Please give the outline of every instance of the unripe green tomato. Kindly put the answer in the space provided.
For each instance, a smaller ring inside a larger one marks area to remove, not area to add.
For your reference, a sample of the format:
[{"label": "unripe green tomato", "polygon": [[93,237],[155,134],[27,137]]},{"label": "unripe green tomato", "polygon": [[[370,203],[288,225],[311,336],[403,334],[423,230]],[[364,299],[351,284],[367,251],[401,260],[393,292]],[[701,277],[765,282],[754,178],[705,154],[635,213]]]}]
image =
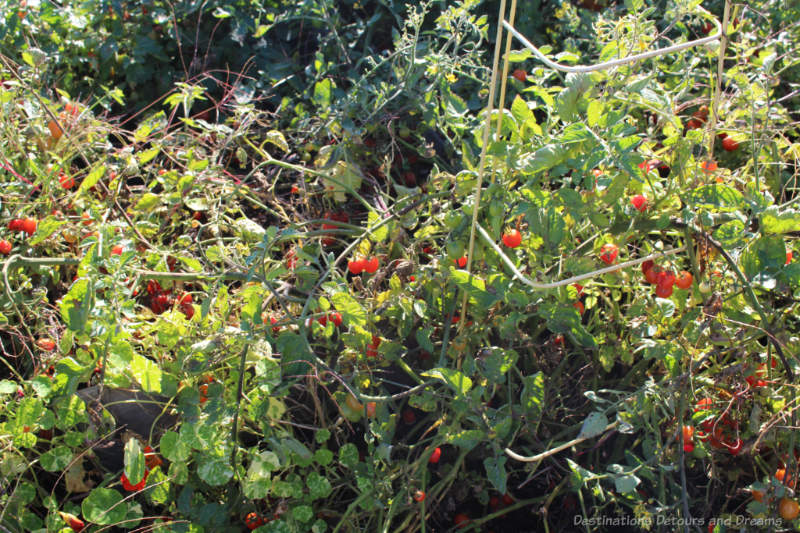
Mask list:
[{"label": "unripe green tomato", "polygon": [[702,282],[698,285],[698,289],[701,293],[706,294],[707,294],[711,291],[711,287],[706,281]]}]

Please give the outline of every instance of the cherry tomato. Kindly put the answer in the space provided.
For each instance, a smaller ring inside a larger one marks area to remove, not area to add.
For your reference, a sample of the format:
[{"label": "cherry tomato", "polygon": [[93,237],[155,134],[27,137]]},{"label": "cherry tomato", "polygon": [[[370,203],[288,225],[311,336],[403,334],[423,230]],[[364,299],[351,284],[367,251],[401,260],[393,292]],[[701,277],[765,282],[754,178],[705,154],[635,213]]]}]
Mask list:
[{"label": "cherry tomato", "polygon": [[521,69],[517,69],[513,72],[512,76],[516,79],[521,82],[525,82],[527,79],[527,72]]},{"label": "cherry tomato", "polygon": [[254,512],[250,512],[245,518],[245,524],[248,529],[253,530],[259,527],[265,523],[264,519],[258,514]]},{"label": "cherry tomato", "polygon": [[357,275],[364,271],[365,263],[366,262],[364,258],[360,258],[355,260],[348,263],[348,269],[353,275]]},{"label": "cherry tomato", "polygon": [[467,263],[467,256],[463,256],[455,260],[456,265],[460,268],[465,268]]},{"label": "cherry tomato", "polygon": [[657,297],[662,298],[669,298],[673,292],[673,288],[671,284],[665,283],[657,283],[655,293]]},{"label": "cherry tomato", "polygon": [[22,221],[21,229],[29,235],[29,236],[34,234],[36,230],[37,226],[37,220],[28,218],[27,218]]},{"label": "cherry tomato", "polygon": [[415,491],[412,497],[413,497],[414,501],[419,502],[423,502],[425,499],[426,495],[424,491],[418,490],[416,491]]},{"label": "cherry tomato", "polygon": [[470,522],[469,516],[463,513],[460,513],[454,516],[454,524],[459,528],[465,528]]},{"label": "cherry tomato", "polygon": [[502,240],[505,245],[510,248],[515,248],[519,246],[522,241],[522,237],[520,233],[517,229],[512,229],[506,233],[502,236]]},{"label": "cherry tomato", "polygon": [[618,256],[619,251],[617,245],[610,243],[606,243],[601,247],[600,254],[600,260],[609,265],[615,263]]},{"label": "cherry tomato", "polygon": [[438,447],[433,450],[433,451],[430,456],[428,462],[431,464],[435,464],[439,462],[441,455],[441,449]]},{"label": "cherry tomato", "polygon": [[738,142],[732,138],[727,135],[722,141],[722,145],[723,149],[730,152],[738,150],[739,146]]},{"label": "cherry tomato", "polygon": [[110,254],[111,252],[111,255],[121,255],[123,251],[123,247],[120,245],[116,245],[111,248]]},{"label": "cherry tomato", "polygon": [[12,249],[12,245],[8,240],[2,239],[4,240],[0,240],[0,253],[5,254],[3,255],[8,255]]},{"label": "cherry tomato", "polygon": [[679,273],[676,279],[675,284],[678,288],[683,290],[687,289],[692,286],[693,281],[693,277],[691,273],[687,271],[683,270],[679,272]]},{"label": "cherry tomato", "polygon": [[785,497],[780,500],[779,505],[779,514],[784,520],[791,521],[797,518],[798,514],[800,514],[800,505],[794,500]]},{"label": "cherry tomato", "polygon": [[642,263],[641,264],[641,270],[644,275],[647,276],[647,272],[654,267],[654,261],[650,260],[647,260]]},{"label": "cherry tomato", "polygon": [[376,272],[379,267],[379,260],[377,257],[373,257],[365,261],[364,266],[364,271],[371,274]]},{"label": "cherry tomato", "polygon": [[631,199],[631,203],[637,211],[643,212],[647,209],[648,205],[647,198],[643,195],[639,194],[632,197]]}]

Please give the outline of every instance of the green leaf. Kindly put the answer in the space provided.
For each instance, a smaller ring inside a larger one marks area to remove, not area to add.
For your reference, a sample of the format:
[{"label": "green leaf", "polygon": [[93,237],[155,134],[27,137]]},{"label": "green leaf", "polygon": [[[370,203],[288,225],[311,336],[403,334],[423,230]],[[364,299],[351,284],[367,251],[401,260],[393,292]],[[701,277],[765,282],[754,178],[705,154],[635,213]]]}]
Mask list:
[{"label": "green leaf", "polygon": [[505,470],[505,465],[507,458],[503,455],[495,457],[486,457],[483,462],[487,475],[487,477],[494,487],[499,493],[504,494],[507,492],[507,474]]},{"label": "green leaf", "polygon": [[[389,235],[389,224],[387,223],[371,233],[371,240],[376,243],[384,241]],[[374,211],[368,211],[368,223],[369,227],[374,227],[381,219],[380,215]]]},{"label": "green leaf", "polygon": [[617,464],[613,464],[608,466],[608,471],[616,474],[614,477],[615,489],[622,494],[633,492],[640,482],[639,478],[632,474],[628,473],[625,466]]},{"label": "green leaf", "polygon": [[359,460],[359,455],[357,447],[352,443],[345,443],[339,450],[339,462],[344,466],[351,469],[355,468],[358,464]]},{"label": "green leaf", "polygon": [[312,365],[315,359],[303,337],[293,332],[285,331],[281,333],[276,341],[276,349],[281,355],[281,362],[282,378],[284,379],[290,376],[296,376],[308,374],[309,369],[309,364],[304,361],[308,361]]},{"label": "green leaf", "polygon": [[583,486],[589,481],[596,479],[598,476],[592,472],[580,466],[571,459],[567,458],[566,461],[573,474],[573,482],[572,484],[573,488],[577,489]]},{"label": "green leaf", "polygon": [[545,392],[545,378],[543,372],[540,371],[533,375],[524,376],[522,379],[523,385],[520,402],[525,414],[528,427],[534,434],[540,422],[544,410]]},{"label": "green leaf", "polygon": [[69,291],[63,298],[59,307],[62,319],[70,330],[81,332],[86,328],[92,302],[92,293],[89,280],[85,278],[79,278],[71,287]]},{"label": "green leaf", "polygon": [[363,327],[367,326],[367,312],[360,304],[349,292],[342,291],[331,295],[331,301],[334,306],[342,315],[343,321],[347,324]]},{"label": "green leaf", "polygon": [[485,432],[477,429],[472,429],[470,430],[454,431],[449,433],[447,437],[448,442],[463,449],[468,451],[471,450],[486,438]]},{"label": "green leaf", "polygon": [[162,203],[162,196],[151,193],[144,193],[141,197],[134,208],[138,211],[151,211]]},{"label": "green leaf", "polygon": [[139,165],[145,165],[151,161],[157,156],[160,151],[160,146],[156,146],[142,152],[138,152],[136,155]]},{"label": "green leaf", "polygon": [[268,142],[276,146],[285,152],[289,152],[289,146],[284,136],[280,131],[276,130],[271,130],[266,133],[265,138],[265,142]]},{"label": "green leaf", "polygon": [[30,240],[29,245],[34,246],[39,244],[49,237],[60,227],[68,223],[67,222],[58,220],[52,216],[48,216],[38,224],[35,234]]},{"label": "green leaf", "polygon": [[83,179],[79,187],[78,191],[81,193],[87,191],[96,185],[100,179],[105,173],[106,169],[105,165],[101,164],[93,168],[89,174]]},{"label": "green leaf", "polygon": [[174,463],[178,463],[187,461],[191,454],[191,446],[177,433],[173,431],[167,431],[162,437],[160,441],[160,450],[166,459]]},{"label": "green leaf", "polygon": [[308,505],[299,505],[291,508],[292,517],[300,522],[307,523],[311,521],[314,515],[313,508]]},{"label": "green leaf", "polygon": [[315,472],[312,472],[306,476],[306,485],[309,490],[309,495],[312,500],[326,498],[330,495],[333,489],[331,484],[328,479]]},{"label": "green leaf", "polygon": [[800,211],[789,209],[780,212],[778,206],[772,205],[760,214],[760,225],[762,233],[767,234],[780,234],[794,232],[800,230]]},{"label": "green leaf", "polygon": [[499,300],[498,296],[487,291],[485,281],[474,274],[471,274],[464,270],[459,270],[450,266],[451,275],[456,285],[468,295],[470,305],[477,306],[481,309],[486,309],[490,307]]},{"label": "green leaf", "polygon": [[144,455],[138,440],[133,437],[126,442],[124,449],[124,472],[130,483],[134,485],[138,483],[143,479],[145,472],[145,466]]},{"label": "green leaf", "polygon": [[234,220],[235,227],[237,234],[247,242],[253,243],[257,243],[261,242],[266,234],[266,230],[256,222],[244,217]]},{"label": "green leaf", "polygon": [[774,277],[783,267],[786,260],[786,249],[782,238],[776,235],[759,238],[746,248],[740,259],[743,272],[748,279],[763,282],[761,283],[774,281]]},{"label": "green leaf", "polygon": [[233,475],[233,470],[226,457],[212,457],[204,456],[198,460],[198,468],[197,472],[200,479],[212,486],[220,486],[225,484]]},{"label": "green leaf", "polygon": [[551,332],[567,334],[583,347],[593,349],[597,348],[597,341],[586,329],[581,322],[581,317],[577,310],[573,306],[565,304],[543,304],[538,311],[538,315],[547,320],[547,327]]},{"label": "green leaf", "polygon": [[330,107],[332,94],[333,83],[330,78],[326,78],[314,84],[313,99],[314,103],[320,108],[324,110]]},{"label": "green leaf", "polygon": [[243,489],[246,497],[254,499],[259,499],[267,497],[270,491],[271,485],[270,481],[272,472],[280,467],[280,462],[276,454],[271,451],[265,451],[253,456],[245,479],[243,485]]},{"label": "green leaf", "polygon": [[71,449],[66,446],[58,446],[42,454],[40,458],[40,462],[45,471],[52,472],[63,470],[68,466],[72,460],[73,456]]},{"label": "green leaf", "polygon": [[576,114],[579,100],[583,95],[592,85],[591,79],[588,75],[581,73],[569,73],[566,78],[566,83],[567,87],[559,94],[556,100],[556,110],[560,118],[565,122],[571,122],[577,118]]},{"label": "green leaf", "polygon": [[502,383],[504,380],[504,374],[514,367],[518,358],[518,354],[513,350],[504,350],[498,347],[493,347],[482,350],[485,357],[483,366],[485,375],[492,383]]},{"label": "green leaf", "polygon": [[466,395],[472,387],[472,380],[459,371],[451,368],[435,368],[421,374],[423,377],[429,377],[440,380],[454,390],[458,395],[462,396]]},{"label": "green leaf", "polygon": [[592,99],[589,103],[587,110],[587,120],[590,127],[594,127],[597,126],[603,114],[605,106],[601,100],[597,99]]},{"label": "green leaf", "polygon": [[688,203],[696,209],[708,209],[722,211],[733,211],[741,208],[743,204],[743,198],[742,193],[735,189],[726,185],[715,183],[716,184],[705,185],[691,190],[687,196]]},{"label": "green leaf", "polygon": [[744,238],[746,230],[745,224],[739,220],[732,220],[721,225],[714,231],[713,236],[727,251],[738,247],[744,244]]},{"label": "green leaf", "polygon": [[608,419],[603,413],[597,412],[593,412],[588,415],[584,421],[580,432],[578,436],[580,438],[591,438],[603,434],[608,426]]},{"label": "green leaf", "polygon": [[82,514],[87,521],[100,525],[109,525],[121,522],[126,516],[128,512],[128,507],[120,493],[115,490],[104,488],[96,488],[84,499],[81,505]]},{"label": "green leaf", "polygon": [[139,383],[144,391],[157,393],[161,392],[162,371],[157,363],[134,352],[130,369],[134,377]]},{"label": "green leaf", "polygon": [[563,214],[557,211],[554,207],[550,206],[546,208],[539,208],[531,209],[527,212],[525,217],[532,229],[543,241],[545,246],[550,250],[556,249],[566,236],[566,225]]}]

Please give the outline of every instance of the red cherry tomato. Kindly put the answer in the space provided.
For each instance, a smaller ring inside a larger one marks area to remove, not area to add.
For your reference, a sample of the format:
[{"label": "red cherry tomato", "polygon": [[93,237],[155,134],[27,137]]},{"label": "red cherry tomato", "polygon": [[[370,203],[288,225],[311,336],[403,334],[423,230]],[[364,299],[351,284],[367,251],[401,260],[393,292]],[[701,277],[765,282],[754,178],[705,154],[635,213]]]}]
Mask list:
[{"label": "red cherry tomato", "polygon": [[439,462],[441,455],[441,449],[438,447],[433,450],[433,451],[429,458],[428,462],[431,464],[435,464]]},{"label": "red cherry tomato", "polygon": [[615,263],[618,256],[619,251],[617,245],[610,243],[606,243],[601,247],[600,254],[600,260],[609,265]]},{"label": "red cherry tomato", "polygon": [[2,239],[4,240],[0,240],[0,253],[5,254],[3,255],[8,255],[12,249],[12,245],[8,240]]},{"label": "red cherry tomato", "polygon": [[455,260],[456,265],[460,268],[465,268],[467,263],[467,256],[463,256]]},{"label": "red cherry tomato", "polygon": [[470,521],[469,516],[463,513],[460,513],[454,516],[454,524],[459,528],[463,528],[468,525]]},{"label": "red cherry tomato", "polygon": [[693,282],[693,278],[692,274],[687,271],[683,270],[679,272],[679,273],[675,281],[675,285],[680,289],[684,290],[690,288]]},{"label": "red cherry tomato", "polygon": [[353,275],[357,275],[364,271],[365,259],[361,258],[356,260],[348,262],[348,269]]},{"label": "red cherry tomato", "polygon": [[34,234],[36,230],[38,223],[35,219],[26,218],[22,222],[21,229],[29,235],[29,236]]},{"label": "red cherry tomato", "polygon": [[637,211],[643,212],[647,209],[648,205],[647,198],[643,195],[639,194],[632,197],[631,199],[631,203]]},{"label": "red cherry tomato", "polygon": [[738,150],[739,146],[738,142],[732,138],[727,135],[722,141],[722,145],[723,149],[730,152]]},{"label": "red cherry tomato", "polygon": [[527,72],[521,69],[517,69],[513,72],[512,76],[516,79],[521,82],[525,82],[527,79]]},{"label": "red cherry tomato", "polygon": [[502,236],[502,240],[505,245],[510,248],[515,248],[519,246],[522,241],[522,237],[520,233],[517,229],[512,229],[506,233]]},{"label": "red cherry tomato", "polygon": [[379,260],[377,257],[373,257],[365,261],[364,266],[364,271],[371,274],[376,272],[379,267]]},{"label": "red cherry tomato", "polygon": [[415,491],[412,497],[413,497],[414,501],[419,502],[423,502],[425,499],[426,495],[424,491],[418,490],[416,491]]},{"label": "red cherry tomato", "polygon": [[656,283],[656,289],[655,293],[657,297],[662,298],[669,298],[673,292],[673,288],[672,284],[662,283]]}]

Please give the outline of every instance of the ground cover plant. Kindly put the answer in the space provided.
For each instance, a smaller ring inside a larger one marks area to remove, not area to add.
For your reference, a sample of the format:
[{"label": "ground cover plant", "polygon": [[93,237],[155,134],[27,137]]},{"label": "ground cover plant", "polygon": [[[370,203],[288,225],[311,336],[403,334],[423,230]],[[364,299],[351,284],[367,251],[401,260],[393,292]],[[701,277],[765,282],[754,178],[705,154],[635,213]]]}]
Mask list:
[{"label": "ground cover plant", "polygon": [[[563,73],[546,66],[516,40],[497,70],[492,68],[500,2],[301,1],[297,2],[28,2],[0,4],[0,177],[0,247],[3,289],[0,295],[0,527],[4,531],[258,531],[262,532],[798,530],[797,377],[800,373],[798,155],[798,7],[781,3],[537,1],[518,7],[517,27],[550,57],[565,65],[592,64],[723,32],[722,41],[590,73]],[[487,112],[493,71],[504,85],[502,111]]]}]

